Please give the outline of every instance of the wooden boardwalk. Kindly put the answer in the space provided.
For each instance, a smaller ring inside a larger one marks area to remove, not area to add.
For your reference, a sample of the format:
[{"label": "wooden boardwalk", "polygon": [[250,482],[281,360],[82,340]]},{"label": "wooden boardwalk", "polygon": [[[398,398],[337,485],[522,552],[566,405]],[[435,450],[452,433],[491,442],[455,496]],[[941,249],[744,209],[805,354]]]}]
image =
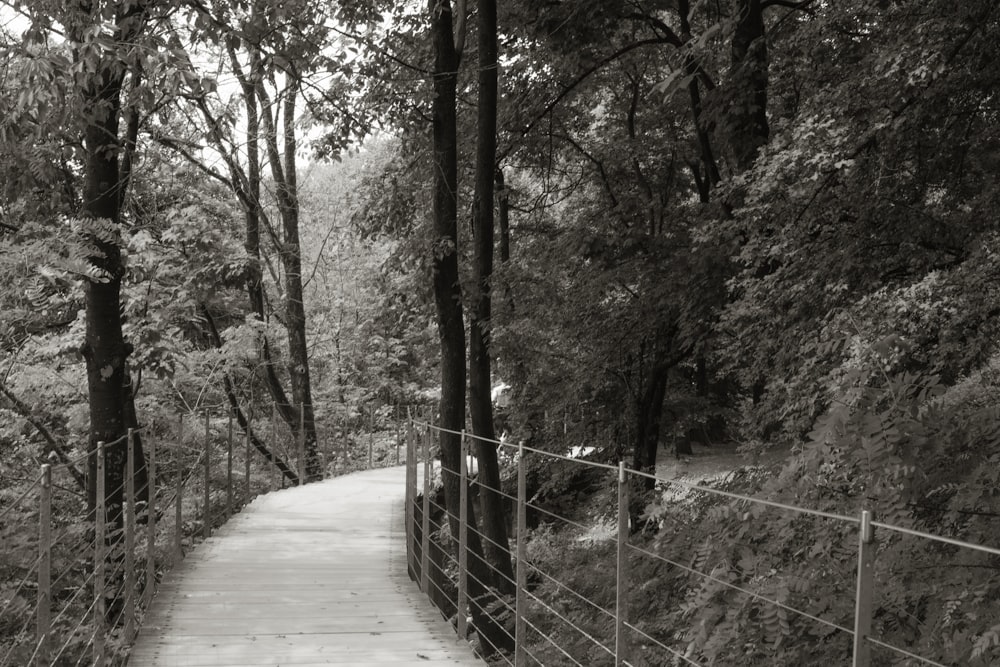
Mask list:
[{"label": "wooden boardwalk", "polygon": [[260,496],[208,540],[195,548],[164,581],[144,621],[129,662],[130,667],[174,667],[227,666],[232,667],[330,665],[483,665],[407,577],[403,520],[404,467],[363,472]]}]

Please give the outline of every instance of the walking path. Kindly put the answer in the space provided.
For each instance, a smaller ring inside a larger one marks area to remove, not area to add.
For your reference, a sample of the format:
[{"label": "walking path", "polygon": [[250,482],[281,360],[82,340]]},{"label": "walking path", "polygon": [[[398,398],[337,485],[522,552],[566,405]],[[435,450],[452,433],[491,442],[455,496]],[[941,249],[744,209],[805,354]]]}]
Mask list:
[{"label": "walking path", "polygon": [[232,667],[330,665],[483,665],[407,577],[403,519],[404,467],[363,472],[260,496],[193,552],[164,581],[143,624],[129,662],[129,667]]}]

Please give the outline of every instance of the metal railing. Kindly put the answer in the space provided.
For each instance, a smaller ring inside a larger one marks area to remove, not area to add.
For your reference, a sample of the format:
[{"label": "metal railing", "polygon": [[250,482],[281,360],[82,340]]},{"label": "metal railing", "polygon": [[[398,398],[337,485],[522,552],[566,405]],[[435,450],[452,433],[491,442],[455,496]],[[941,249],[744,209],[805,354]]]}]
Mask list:
[{"label": "metal railing", "polygon": [[[671,641],[675,636],[629,615],[630,596],[643,582],[630,580],[641,558],[675,569],[722,590],[737,592],[772,610],[786,626],[792,616],[823,626],[830,635],[839,634],[849,638],[850,664],[854,667],[871,667],[873,646],[913,665],[947,666],[942,663],[872,635],[876,555],[876,530],[903,535],[993,556],[1000,556],[998,549],[876,521],[868,509],[852,517],[666,478],[627,468],[623,463],[614,466],[499,441],[480,439],[464,431],[450,431],[424,421],[411,420],[407,438],[406,525],[408,567],[423,591],[451,617],[459,637],[468,637],[469,533],[474,531],[481,541],[489,539],[467,523],[466,510],[469,490],[484,483],[469,473],[470,442],[477,439],[497,447],[501,453],[514,455],[517,467],[517,496],[490,488],[516,506],[516,528],[512,546],[501,544],[512,552],[516,568],[514,600],[499,599],[500,616],[509,620],[503,629],[514,641],[514,651],[491,656],[514,667],[546,662],[532,654],[532,647],[544,646],[554,655],[553,664],[598,665],[634,665],[650,663],[649,650],[659,654],[650,664],[663,664],[664,658],[678,665],[703,665],[689,641],[680,646]],[[856,533],[856,573],[854,583],[853,623],[824,617],[731,580],[720,574],[666,556],[638,543],[629,526],[630,488],[639,479],[674,485],[713,496],[722,501],[792,513],[838,524]],[[526,518],[529,511],[585,532],[590,527],[532,502],[525,489],[528,457],[561,460],[600,471],[617,485],[615,547],[605,564],[614,570],[614,591],[588,592],[543,570],[529,559]],[[461,465],[458,471],[444,471],[432,456],[431,435],[446,432],[461,438]],[[461,492],[458,518],[432,499],[437,473],[450,472],[458,476]],[[528,585],[529,574],[573,601],[576,609],[544,599]],[[583,654],[553,637],[546,629],[556,623],[589,648]],[[449,520],[458,520],[458,536],[450,534],[455,553],[435,544],[432,535],[441,530],[450,533]],[[586,620],[580,609],[605,621]],[[422,489],[418,481],[418,466],[423,465]]]},{"label": "metal railing", "polygon": [[[270,422],[253,423],[240,435],[231,413],[220,418],[209,415],[179,415],[173,424],[159,426],[171,434],[158,440],[152,428],[132,430],[117,441],[98,444],[97,449],[62,462],[42,464],[36,477],[11,501],[0,508],[0,522],[37,525],[37,535],[18,535],[24,562],[8,562],[8,571],[17,575],[0,588],[0,619],[20,618],[18,626],[0,627],[0,667],[122,664],[163,574],[183,558],[186,550],[205,538],[259,494],[286,486],[286,480],[276,464],[255,453],[252,438],[261,437],[271,452],[288,463],[300,485],[306,478],[305,438],[291,438],[272,413]],[[348,448],[345,438],[320,455],[325,476],[327,455],[331,458],[329,469],[335,472],[399,464],[401,440],[396,438],[394,447],[376,449],[373,431],[366,440]],[[95,513],[81,516],[79,508],[87,503],[72,485],[71,474],[79,464],[95,471],[96,503]],[[118,489],[104,489],[105,450],[124,443],[126,456],[124,481]],[[106,508],[104,499],[122,493],[122,508]],[[145,471],[136,456],[138,436],[142,437]],[[106,522],[93,521],[93,516],[120,517]],[[194,433],[204,426],[203,439]]]}]

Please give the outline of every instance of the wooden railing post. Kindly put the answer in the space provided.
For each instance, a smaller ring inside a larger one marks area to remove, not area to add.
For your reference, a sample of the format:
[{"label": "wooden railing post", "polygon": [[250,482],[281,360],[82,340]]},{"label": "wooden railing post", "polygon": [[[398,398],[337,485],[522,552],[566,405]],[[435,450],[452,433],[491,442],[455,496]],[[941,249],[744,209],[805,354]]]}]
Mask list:
[{"label": "wooden railing post", "polygon": [[468,558],[468,476],[467,453],[469,449],[465,429],[461,433],[460,448],[460,498],[459,521],[459,556],[456,611],[457,617],[457,630],[460,638],[465,639],[467,634],[467,615],[466,610],[467,602]]},{"label": "wooden railing post", "polygon": [[860,519],[856,601],[852,667],[869,667],[871,663],[871,645],[868,640],[871,631],[875,548],[873,518],[870,510],[862,510]]},{"label": "wooden railing post", "polygon": [[226,500],[226,518],[232,516],[233,512],[233,498],[234,494],[233,483],[234,444],[233,439],[234,435],[233,428],[233,423],[234,419],[232,410],[230,410],[228,416],[227,441],[227,470],[226,487],[227,491]]},{"label": "wooden railing post", "polygon": [[526,626],[524,614],[526,610],[527,563],[526,558],[526,468],[524,446],[522,441],[518,448],[517,524],[516,537],[516,586],[515,609],[515,644],[514,663],[515,667],[523,667],[526,663],[525,641],[526,637]]},{"label": "wooden railing post", "polygon": [[203,520],[203,539],[209,539],[211,532],[210,503],[211,467],[211,449],[210,426],[210,415],[206,411],[205,418],[204,471],[204,497]]},{"label": "wooden railing post", "polygon": [[36,615],[36,666],[47,667],[48,661],[49,636],[51,628],[51,503],[52,497],[51,464],[42,464],[40,475],[39,508],[39,544],[38,589]]},{"label": "wooden railing post", "polygon": [[616,599],[615,665],[619,667],[624,664],[627,659],[627,653],[628,645],[626,627],[628,619],[628,556],[627,549],[629,537],[629,488],[624,463],[619,461],[618,482],[618,517],[617,550]]},{"label": "wooden railing post", "polygon": [[127,433],[126,446],[125,495],[124,538],[124,571],[123,610],[124,638],[127,643],[131,643],[134,634],[135,624],[135,591],[136,587],[135,564],[135,539],[136,525],[135,502],[135,436],[133,428],[129,428]]},{"label": "wooden railing post", "polygon": [[96,454],[94,534],[94,632],[92,644],[93,652],[93,666],[102,667],[105,663],[105,654],[106,600],[105,596],[106,522],[105,473],[104,442],[97,442]]},{"label": "wooden railing post", "polygon": [[430,597],[430,557],[429,553],[430,545],[430,493],[431,463],[429,453],[430,433],[429,428],[425,433],[423,444],[424,472],[422,516],[421,553],[421,590]]},{"label": "wooden railing post", "polygon": [[143,590],[143,607],[149,609],[155,588],[156,570],[155,545],[156,529],[156,444],[150,432],[146,439],[147,467],[147,488],[146,527],[147,538],[146,553],[146,567],[145,586]]}]

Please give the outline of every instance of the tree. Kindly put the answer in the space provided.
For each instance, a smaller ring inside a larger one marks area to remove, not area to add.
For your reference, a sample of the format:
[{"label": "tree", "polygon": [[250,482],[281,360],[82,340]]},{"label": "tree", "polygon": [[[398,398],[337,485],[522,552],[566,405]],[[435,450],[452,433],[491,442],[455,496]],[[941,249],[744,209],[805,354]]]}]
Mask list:
[{"label": "tree", "polygon": [[[431,31],[435,60],[434,65],[432,113],[433,135],[433,201],[434,239],[433,284],[441,352],[440,444],[443,482],[447,507],[453,534],[457,534],[460,509],[459,471],[462,454],[462,445],[459,434],[465,425],[465,332],[458,267],[457,224],[458,169],[456,91],[466,20],[464,2],[459,4],[454,18],[450,0],[430,0]],[[475,514],[469,505],[470,592],[473,620],[483,642],[492,651],[508,646],[511,638],[484,608],[487,593],[484,583],[493,579],[476,528]]]},{"label": "tree", "polygon": [[490,561],[498,571],[493,578],[500,590],[511,592],[514,573],[511,564],[496,448],[492,401],[492,387],[490,330],[492,317],[494,246],[494,181],[496,173],[498,86],[497,8],[495,0],[480,0],[478,10],[478,68],[477,141],[472,229],[474,240],[473,279],[473,313],[470,324],[469,363],[469,408],[473,431],[482,440],[476,440],[477,456],[480,467],[483,531],[488,541],[486,548]]}]

